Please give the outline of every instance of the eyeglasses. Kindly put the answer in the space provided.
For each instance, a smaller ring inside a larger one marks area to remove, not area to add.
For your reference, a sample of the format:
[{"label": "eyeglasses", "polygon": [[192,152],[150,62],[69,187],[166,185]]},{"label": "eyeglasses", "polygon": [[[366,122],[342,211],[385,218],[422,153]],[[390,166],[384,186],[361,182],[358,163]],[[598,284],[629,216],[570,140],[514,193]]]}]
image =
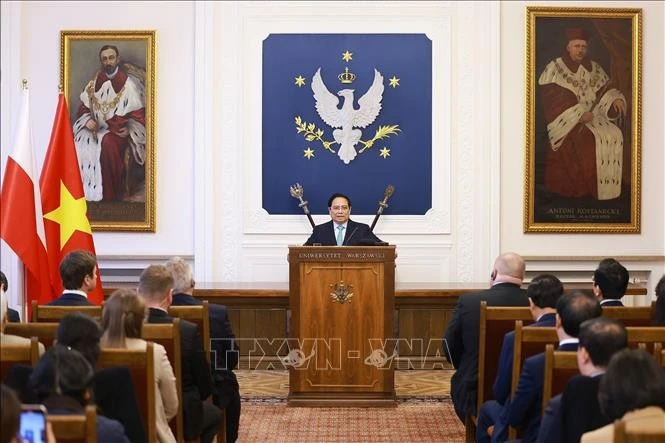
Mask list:
[{"label": "eyeglasses", "polygon": [[339,211],[339,210],[343,211],[347,211],[349,210],[349,206],[332,206],[331,209],[335,211]]}]

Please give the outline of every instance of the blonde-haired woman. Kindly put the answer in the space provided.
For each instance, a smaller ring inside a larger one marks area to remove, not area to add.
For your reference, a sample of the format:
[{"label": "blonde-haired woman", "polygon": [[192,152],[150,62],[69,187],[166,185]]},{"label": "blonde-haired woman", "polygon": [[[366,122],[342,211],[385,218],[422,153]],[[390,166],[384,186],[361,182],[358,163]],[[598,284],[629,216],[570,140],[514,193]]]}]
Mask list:
[{"label": "blonde-haired woman", "polygon": [[[123,348],[133,350],[142,350],[146,348],[146,341],[141,338],[143,325],[146,315],[146,308],[144,300],[134,290],[126,289],[119,289],[114,292],[104,305],[102,320],[103,334],[100,345],[104,348]],[[155,400],[157,421],[156,425],[158,441],[162,443],[175,443],[176,439],[167,422],[177,414],[178,400],[175,376],[163,345],[154,344],[155,390]]]}]

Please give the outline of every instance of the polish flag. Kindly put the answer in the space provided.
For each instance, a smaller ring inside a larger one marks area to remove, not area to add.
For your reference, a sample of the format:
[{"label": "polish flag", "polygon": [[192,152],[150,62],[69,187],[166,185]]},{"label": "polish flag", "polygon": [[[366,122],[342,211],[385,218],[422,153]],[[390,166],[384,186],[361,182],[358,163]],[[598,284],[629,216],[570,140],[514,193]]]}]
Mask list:
[{"label": "polish flag", "polygon": [[31,131],[29,112],[29,89],[24,88],[18,126],[12,152],[8,157],[0,197],[0,236],[13,250],[22,261],[25,267],[26,291],[26,303],[28,307],[34,299],[41,304],[53,300],[54,292],[50,282],[41,199]]},{"label": "polish flag", "polygon": [[[64,95],[60,92],[54,123],[48,148],[41,173],[40,184],[48,258],[51,279],[59,297],[63,289],[59,273],[59,265],[65,255],[79,248],[96,255],[91,227],[87,215],[87,208],[69,113]],[[88,300],[93,303],[101,304],[103,300],[103,292],[98,267],[97,269],[97,285],[94,291],[88,294]]]}]

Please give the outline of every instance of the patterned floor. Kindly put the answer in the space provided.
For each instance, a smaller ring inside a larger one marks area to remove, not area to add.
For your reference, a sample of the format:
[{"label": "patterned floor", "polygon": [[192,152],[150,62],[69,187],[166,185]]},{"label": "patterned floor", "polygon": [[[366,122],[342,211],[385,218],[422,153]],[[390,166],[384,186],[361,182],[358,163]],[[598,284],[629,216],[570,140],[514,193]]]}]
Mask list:
[{"label": "patterned floor", "polygon": [[[398,398],[449,398],[450,390],[450,378],[454,371],[446,369],[438,370],[395,370],[395,385]],[[236,373],[240,387],[241,398],[249,400],[262,397],[285,398],[288,394],[288,371],[282,370],[237,370]]]}]

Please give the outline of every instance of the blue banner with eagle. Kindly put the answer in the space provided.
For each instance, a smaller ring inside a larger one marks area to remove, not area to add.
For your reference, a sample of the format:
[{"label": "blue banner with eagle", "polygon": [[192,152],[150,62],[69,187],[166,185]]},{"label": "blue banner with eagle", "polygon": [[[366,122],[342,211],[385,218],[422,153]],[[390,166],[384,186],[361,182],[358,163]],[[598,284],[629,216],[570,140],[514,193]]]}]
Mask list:
[{"label": "blue banner with eagle", "polygon": [[395,191],[384,214],[423,215],[432,205],[432,42],[425,34],[271,34],[263,42],[262,103],[262,182],[263,207],[270,215],[303,213],[296,200],[290,197],[289,188],[296,183],[302,184],[312,214],[327,214],[326,200],[334,192],[346,193],[353,201],[353,214],[374,214],[388,184],[393,184]]}]

